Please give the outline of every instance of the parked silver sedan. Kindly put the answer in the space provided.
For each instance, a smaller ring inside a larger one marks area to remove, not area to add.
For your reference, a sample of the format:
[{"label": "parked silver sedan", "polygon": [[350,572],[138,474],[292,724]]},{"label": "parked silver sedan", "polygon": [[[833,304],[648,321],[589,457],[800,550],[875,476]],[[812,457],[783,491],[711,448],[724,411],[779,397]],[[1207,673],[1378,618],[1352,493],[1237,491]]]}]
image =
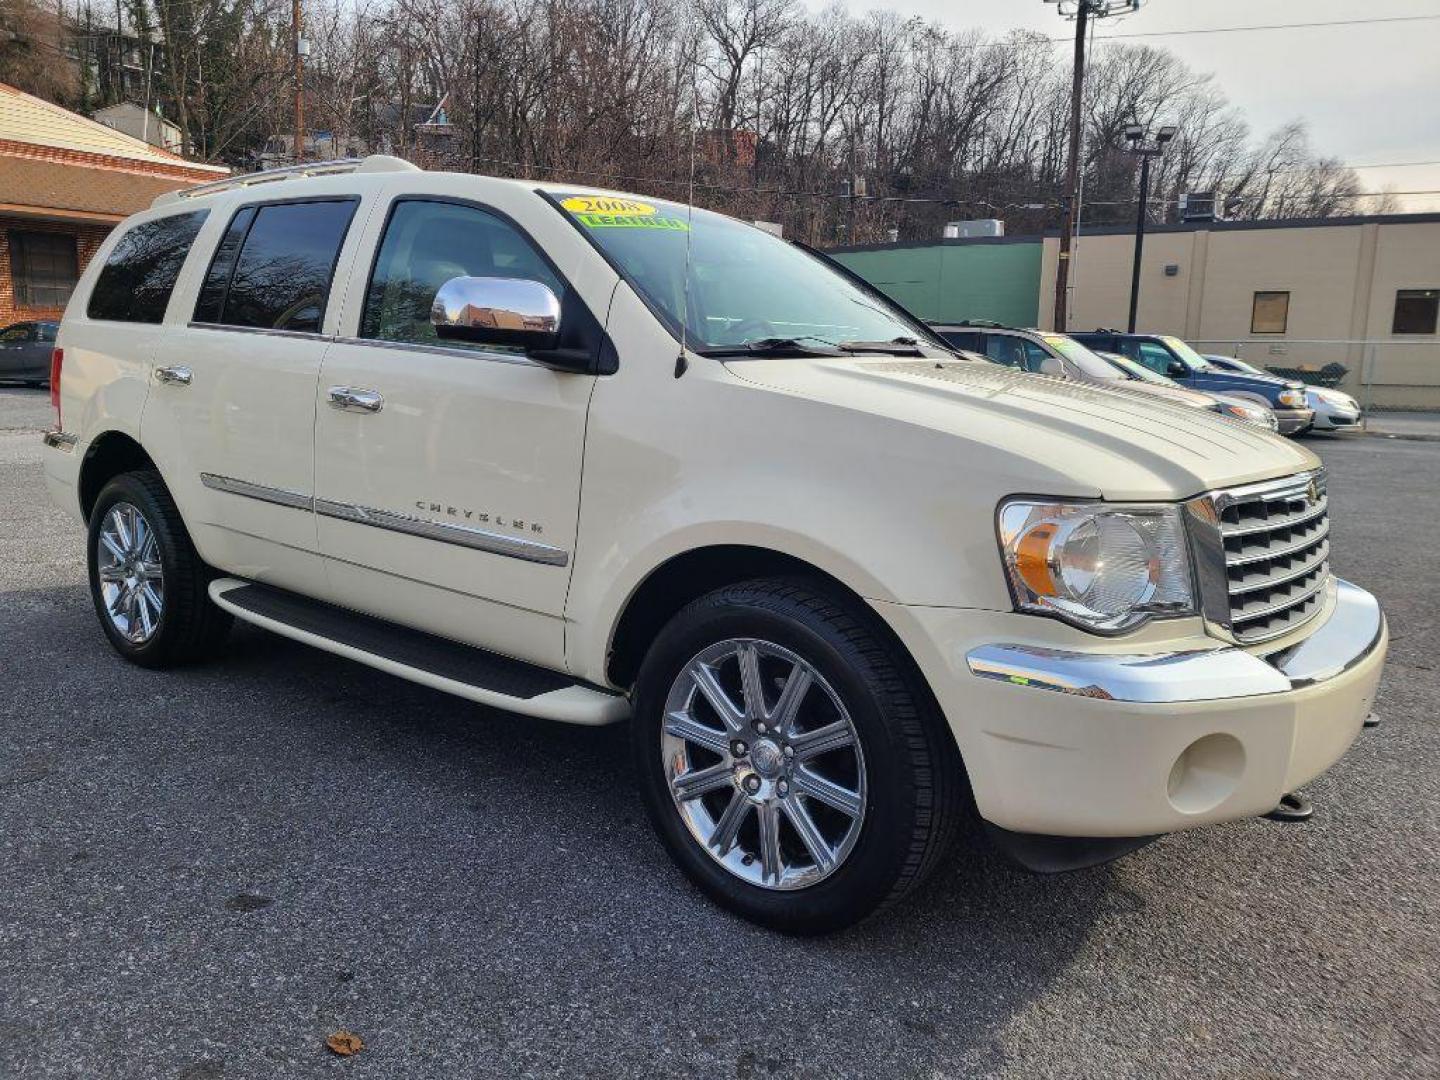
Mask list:
[{"label": "parked silver sedan", "polygon": [[50,377],[52,352],[59,323],[51,321],[27,321],[12,324],[0,331],[0,381],[17,381],[36,386],[47,385]]}]

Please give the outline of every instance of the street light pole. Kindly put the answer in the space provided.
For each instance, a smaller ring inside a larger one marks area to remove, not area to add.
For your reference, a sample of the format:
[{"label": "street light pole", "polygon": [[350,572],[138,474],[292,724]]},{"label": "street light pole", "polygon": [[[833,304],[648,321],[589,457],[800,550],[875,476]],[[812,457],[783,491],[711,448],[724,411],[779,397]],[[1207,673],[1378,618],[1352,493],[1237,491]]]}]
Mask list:
[{"label": "street light pole", "polygon": [[1125,129],[1124,136],[1130,144],[1126,153],[1140,156],[1141,162],[1137,203],[1137,214],[1127,330],[1130,334],[1136,331],[1142,257],[1148,206],[1150,167],[1151,160],[1162,155],[1165,147],[1177,134],[1178,128],[1168,125],[1159,129],[1153,142],[1147,142],[1145,129],[1140,124],[1131,124]]},{"label": "street light pole", "polygon": [[1127,332],[1134,334],[1136,329],[1142,255],[1144,241],[1149,184],[1150,155],[1143,155],[1141,162],[1137,216],[1128,317]]}]

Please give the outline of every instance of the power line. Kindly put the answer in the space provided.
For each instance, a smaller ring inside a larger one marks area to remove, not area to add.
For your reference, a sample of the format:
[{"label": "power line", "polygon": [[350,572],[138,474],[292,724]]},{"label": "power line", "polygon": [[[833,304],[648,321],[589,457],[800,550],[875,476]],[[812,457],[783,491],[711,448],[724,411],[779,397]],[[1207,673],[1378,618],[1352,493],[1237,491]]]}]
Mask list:
[{"label": "power line", "polygon": [[[860,203],[948,205],[955,206],[981,206],[993,209],[1052,209],[1061,205],[1053,194],[1015,195],[1016,201],[999,204],[983,199],[958,196],[851,196],[844,193],[790,188],[722,185],[695,182],[695,190],[721,194],[772,195],[785,197],[851,200]],[[619,174],[517,161],[493,157],[480,157],[472,160],[487,164],[551,174],[565,174],[609,181],[685,188],[689,181],[642,175]],[[1332,193],[1325,197],[1337,199],[1361,199],[1390,196],[1440,196],[1440,188],[1389,192]],[[1133,206],[1133,200],[1107,201],[1086,200],[1089,206]],[[1156,200],[1150,202],[1176,206],[1178,199]]]},{"label": "power line", "polygon": [[1440,165],[1440,160],[1432,160],[1428,161],[1418,161],[1383,163],[1351,165],[1347,164],[1343,166],[1352,170],[1430,166]]},{"label": "power line", "polygon": [[[1233,27],[1196,28],[1175,30],[1097,35],[1100,40],[1163,37],[1296,29],[1320,28],[1377,24],[1400,23],[1440,19],[1440,14],[1402,16],[1276,24],[1252,25]],[[1068,39],[1049,39],[1055,41],[1063,41]]]}]

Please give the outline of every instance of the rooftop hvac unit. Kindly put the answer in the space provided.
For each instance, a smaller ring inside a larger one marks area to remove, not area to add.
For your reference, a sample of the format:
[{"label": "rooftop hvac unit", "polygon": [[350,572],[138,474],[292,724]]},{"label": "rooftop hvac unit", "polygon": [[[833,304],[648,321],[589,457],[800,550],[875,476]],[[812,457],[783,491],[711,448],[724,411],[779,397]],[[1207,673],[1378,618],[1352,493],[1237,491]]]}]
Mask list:
[{"label": "rooftop hvac unit", "polygon": [[1225,219],[1224,211],[1225,201],[1219,193],[1211,191],[1196,193],[1181,193],[1178,198],[1179,219],[1183,222],[1208,222],[1221,221]]},{"label": "rooftop hvac unit", "polygon": [[943,237],[949,239],[987,237],[1004,237],[1004,221],[997,219],[976,219],[964,221],[950,222],[944,226]]}]

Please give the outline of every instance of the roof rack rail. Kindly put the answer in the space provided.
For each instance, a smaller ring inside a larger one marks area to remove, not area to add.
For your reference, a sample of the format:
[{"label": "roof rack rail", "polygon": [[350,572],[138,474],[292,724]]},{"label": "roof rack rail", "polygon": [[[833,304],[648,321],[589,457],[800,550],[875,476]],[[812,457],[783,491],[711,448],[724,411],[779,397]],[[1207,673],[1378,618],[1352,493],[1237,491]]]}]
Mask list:
[{"label": "roof rack rail", "polygon": [[233,176],[181,190],[162,193],[152,201],[152,208],[191,198],[203,197],[232,189],[302,177],[358,173],[421,171],[418,166],[399,158],[387,155],[371,155],[363,158],[348,158],[306,163]]}]

